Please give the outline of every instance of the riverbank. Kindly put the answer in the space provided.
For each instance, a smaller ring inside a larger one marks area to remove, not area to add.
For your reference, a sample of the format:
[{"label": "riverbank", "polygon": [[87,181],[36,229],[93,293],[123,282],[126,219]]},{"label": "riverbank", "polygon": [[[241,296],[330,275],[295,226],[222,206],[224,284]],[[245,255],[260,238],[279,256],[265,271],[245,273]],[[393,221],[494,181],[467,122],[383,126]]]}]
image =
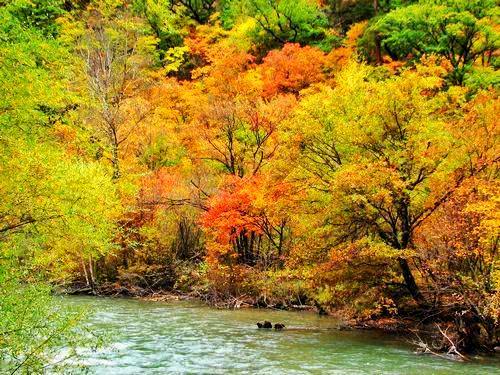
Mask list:
[{"label": "riverbank", "polygon": [[57,292],[58,294],[75,295],[84,295],[106,297],[123,297],[134,298],[146,301],[161,302],[169,301],[196,300],[217,308],[228,309],[251,308],[262,308],[278,310],[313,311],[321,313],[323,312],[314,306],[310,305],[286,305],[282,304],[274,305],[267,305],[260,302],[254,298],[247,296],[234,297],[226,299],[217,300],[206,294],[195,291],[186,292],[171,290],[149,290],[135,286],[131,287],[124,287],[115,283],[109,283],[94,288],[84,287],[80,287],[60,288]]}]

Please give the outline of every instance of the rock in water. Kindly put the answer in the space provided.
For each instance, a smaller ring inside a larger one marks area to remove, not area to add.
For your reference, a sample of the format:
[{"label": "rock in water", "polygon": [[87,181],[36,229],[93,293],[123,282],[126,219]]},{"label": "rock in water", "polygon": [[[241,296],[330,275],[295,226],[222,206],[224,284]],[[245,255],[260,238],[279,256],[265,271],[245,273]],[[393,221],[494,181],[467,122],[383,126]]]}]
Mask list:
[{"label": "rock in water", "polygon": [[272,323],[268,321],[264,321],[263,323],[259,322],[257,322],[257,325],[259,329],[261,328],[268,329],[272,328]]}]

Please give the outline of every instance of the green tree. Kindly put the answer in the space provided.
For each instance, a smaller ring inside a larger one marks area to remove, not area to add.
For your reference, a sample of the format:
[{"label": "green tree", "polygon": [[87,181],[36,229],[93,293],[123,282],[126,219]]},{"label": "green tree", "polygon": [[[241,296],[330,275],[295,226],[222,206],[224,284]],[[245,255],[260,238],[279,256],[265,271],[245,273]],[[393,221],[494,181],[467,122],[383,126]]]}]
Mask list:
[{"label": "green tree", "polygon": [[453,0],[423,0],[416,4],[394,10],[374,21],[367,30],[363,42],[365,48],[372,49],[378,39],[385,51],[394,59],[418,58],[425,54],[437,54],[449,60],[453,67],[450,77],[453,84],[463,84],[465,75],[479,58],[481,64],[493,64],[493,53],[499,46],[499,36],[495,28],[495,23],[498,16],[498,9],[494,0]]},{"label": "green tree", "polygon": [[134,9],[140,16],[144,17],[151,28],[154,36],[158,39],[157,48],[159,52],[159,57],[162,62],[165,56],[165,55],[170,48],[181,46],[183,43],[182,22],[181,17],[172,11],[172,5],[170,0],[136,0],[134,3]]},{"label": "green tree", "polygon": [[116,213],[118,209],[114,185],[103,167],[90,160],[83,150],[75,153],[57,135],[58,128],[65,128],[76,132],[78,128],[74,122],[75,111],[79,103],[74,93],[67,89],[74,72],[71,55],[54,38],[47,38],[43,31],[28,26],[4,7],[0,11],[0,140],[0,270],[0,371],[32,373],[58,369],[55,362],[65,358],[58,357],[62,346],[68,347],[68,355],[76,354],[73,349],[80,339],[87,340],[77,326],[80,316],[80,312],[61,309],[45,280],[60,280],[82,259],[95,258],[110,250]]},{"label": "green tree", "polygon": [[207,23],[209,21],[210,17],[216,10],[218,1],[214,0],[171,0],[173,10],[186,14],[190,18],[201,24]]},{"label": "green tree", "polygon": [[7,0],[5,1],[8,11],[14,16],[26,27],[32,27],[37,29],[45,35],[54,37],[58,35],[59,28],[55,20],[67,12],[64,8],[65,0],[35,0],[31,1],[23,0]]},{"label": "green tree", "polygon": [[329,15],[330,23],[339,28],[344,32],[348,30],[350,25],[357,22],[370,19],[380,13],[386,13],[393,9],[418,1],[419,0],[335,0],[329,0],[325,2],[328,15]]},{"label": "green tree", "polygon": [[92,349],[101,345],[103,338],[94,333],[88,332],[83,324],[85,312],[67,305],[59,298],[52,296],[51,289],[45,282],[32,276],[27,276],[29,272],[16,270],[14,266],[10,267],[1,258],[0,269],[0,372],[12,374],[23,373],[29,374],[36,373],[67,373],[67,360],[80,358],[76,348],[85,349]]},{"label": "green tree", "polygon": [[319,7],[316,1],[306,0],[293,1],[291,0],[249,0],[251,1],[232,2],[227,5],[223,19],[225,19],[227,24],[233,24],[240,16],[249,16],[255,20],[256,25],[253,31],[255,41],[265,46],[269,49],[290,42],[295,42],[303,44],[315,44],[322,45],[322,41],[325,48],[331,47],[328,40],[326,30],[328,23],[326,16]]}]

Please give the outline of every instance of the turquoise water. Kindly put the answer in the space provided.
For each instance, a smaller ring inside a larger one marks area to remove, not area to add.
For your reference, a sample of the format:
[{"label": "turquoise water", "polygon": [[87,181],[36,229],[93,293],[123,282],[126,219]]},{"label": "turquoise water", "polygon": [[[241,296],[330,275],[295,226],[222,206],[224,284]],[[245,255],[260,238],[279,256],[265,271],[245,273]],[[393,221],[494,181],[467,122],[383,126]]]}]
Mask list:
[{"label": "turquoise water", "polygon": [[[127,299],[72,297],[66,299],[67,303],[85,307],[91,312],[89,326],[96,332],[110,332],[109,344],[95,352],[86,352],[84,362],[92,374],[266,374],[494,374],[500,374],[500,358],[477,359],[470,363],[460,363],[429,356],[415,355],[405,339],[366,331],[338,331],[338,322],[329,317],[321,317],[314,313],[275,311],[260,309],[224,310],[213,309],[195,302],[178,301],[168,302],[151,302]],[[286,324],[288,329],[281,331],[257,329],[255,323],[265,319]]]}]

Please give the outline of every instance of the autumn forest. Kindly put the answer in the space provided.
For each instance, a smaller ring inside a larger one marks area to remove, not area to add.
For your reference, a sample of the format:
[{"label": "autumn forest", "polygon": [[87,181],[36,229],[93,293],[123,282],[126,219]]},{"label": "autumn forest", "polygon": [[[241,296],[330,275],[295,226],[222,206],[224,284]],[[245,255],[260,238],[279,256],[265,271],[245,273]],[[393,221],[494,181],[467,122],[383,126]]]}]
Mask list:
[{"label": "autumn forest", "polygon": [[349,326],[420,331],[418,346],[425,352],[451,354],[465,359],[472,353],[493,351],[500,346],[500,238],[499,125],[500,9],[494,0],[0,0],[0,371],[42,373],[58,349],[82,342],[96,346],[95,338],[79,323],[85,312],[59,307],[56,296],[77,294],[155,298],[165,295],[188,296],[220,308],[308,309],[342,318]]}]

